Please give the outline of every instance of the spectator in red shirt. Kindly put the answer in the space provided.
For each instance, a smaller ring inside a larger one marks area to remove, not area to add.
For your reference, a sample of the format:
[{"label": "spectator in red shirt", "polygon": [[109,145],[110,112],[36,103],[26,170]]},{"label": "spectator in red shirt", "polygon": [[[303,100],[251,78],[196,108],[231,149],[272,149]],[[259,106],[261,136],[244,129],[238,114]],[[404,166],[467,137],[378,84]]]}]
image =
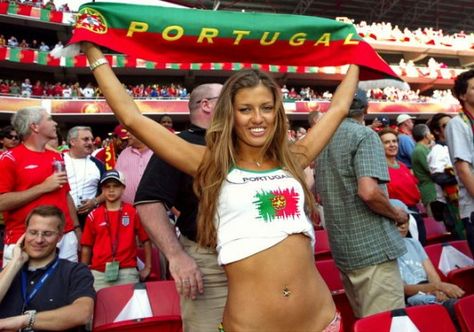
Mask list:
[{"label": "spectator in red shirt", "polygon": [[[417,185],[419,180],[411,173],[409,168],[402,162],[396,159],[398,151],[398,135],[392,128],[386,128],[378,132],[380,138],[383,144],[390,177],[390,181],[387,185],[389,198],[393,199],[397,199],[403,202],[412,211],[419,212],[417,205],[420,201],[421,195]],[[419,213],[414,213],[413,216],[416,221],[418,230],[418,238],[421,243],[425,245],[426,239],[426,232],[423,220]]]},{"label": "spectator in red shirt", "polygon": [[41,82],[42,81],[37,80],[33,87],[32,88],[32,96],[38,97],[42,97],[44,94],[44,88]]},{"label": "spectator in red shirt", "polygon": [[63,89],[60,82],[58,82],[54,85],[53,92],[53,96],[56,97],[62,97],[63,95]]},{"label": "spectator in red shirt", "polygon": [[[100,181],[101,189],[106,201],[88,215],[81,241],[82,249],[81,262],[90,266],[91,271],[94,276],[94,287],[97,291],[103,288],[121,284],[134,283],[147,278],[151,270],[151,243],[140,221],[139,215],[131,204],[122,202],[122,196],[125,189],[125,180],[122,174],[115,170],[105,172]],[[136,235],[143,244],[145,255],[145,266],[141,271],[137,271],[137,258]]]},{"label": "spectator in red shirt", "polygon": [[4,94],[5,95],[9,94],[9,84],[7,80],[3,81],[0,81],[0,94]]}]

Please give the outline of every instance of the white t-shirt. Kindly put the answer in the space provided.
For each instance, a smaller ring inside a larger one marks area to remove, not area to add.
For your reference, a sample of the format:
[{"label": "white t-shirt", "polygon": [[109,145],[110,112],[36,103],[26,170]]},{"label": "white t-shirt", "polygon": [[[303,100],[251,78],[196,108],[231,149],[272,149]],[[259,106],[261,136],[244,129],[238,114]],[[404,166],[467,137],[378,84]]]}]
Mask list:
[{"label": "white t-shirt", "polygon": [[[448,147],[444,145],[439,144],[433,145],[433,147],[427,157],[427,161],[431,174],[438,173],[444,173],[445,168],[452,167],[451,161],[450,159]],[[436,195],[437,195],[436,200],[446,203],[446,200],[444,196],[443,189],[439,185],[435,183]]]},{"label": "white t-shirt", "polygon": [[233,168],[222,185],[215,221],[217,230],[217,242],[218,262],[222,265],[240,260],[272,247],[292,234],[302,233],[310,237],[313,248],[315,243],[314,228],[304,209],[304,192],[300,183],[291,176],[291,174],[281,169],[276,169],[265,171],[255,171]]},{"label": "white t-shirt", "polygon": [[[473,133],[471,127],[462,120],[461,116],[457,116],[448,122],[446,129],[446,136],[451,160],[454,165],[457,160],[460,160],[469,163],[471,171],[474,175],[474,152]],[[470,195],[462,182],[458,176],[459,194],[459,201],[461,218],[468,218],[474,210],[474,198]]]},{"label": "white t-shirt", "polygon": [[80,205],[82,200],[95,198],[97,193],[100,177],[100,171],[96,164],[91,160],[89,156],[86,158],[80,158],[76,159],[70,157],[69,153],[65,153],[64,158],[70,189],[71,189],[70,193],[76,207]]}]

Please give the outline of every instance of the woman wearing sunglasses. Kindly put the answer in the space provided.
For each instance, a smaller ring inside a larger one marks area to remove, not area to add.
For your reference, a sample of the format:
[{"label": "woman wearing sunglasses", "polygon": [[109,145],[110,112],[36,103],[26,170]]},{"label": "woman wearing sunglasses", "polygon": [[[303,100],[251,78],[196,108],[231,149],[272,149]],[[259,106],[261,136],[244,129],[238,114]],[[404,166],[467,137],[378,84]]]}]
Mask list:
[{"label": "woman wearing sunglasses", "polygon": [[19,144],[20,140],[19,141],[19,136],[15,130],[12,126],[8,125],[8,126],[3,127],[0,132],[1,151],[3,152],[4,151],[9,150],[15,147]]}]

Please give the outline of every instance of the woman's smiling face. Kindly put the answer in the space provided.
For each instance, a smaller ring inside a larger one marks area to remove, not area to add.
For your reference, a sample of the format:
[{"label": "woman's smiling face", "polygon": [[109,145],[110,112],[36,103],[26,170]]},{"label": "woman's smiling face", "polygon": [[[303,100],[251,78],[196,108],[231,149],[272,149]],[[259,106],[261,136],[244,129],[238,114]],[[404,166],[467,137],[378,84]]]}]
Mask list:
[{"label": "woman's smiling face", "polygon": [[263,147],[269,137],[274,131],[275,121],[276,115],[274,97],[271,90],[262,84],[253,87],[240,89],[235,96],[233,105],[234,111],[234,128],[238,141],[238,147],[241,149],[246,147],[257,148]]}]

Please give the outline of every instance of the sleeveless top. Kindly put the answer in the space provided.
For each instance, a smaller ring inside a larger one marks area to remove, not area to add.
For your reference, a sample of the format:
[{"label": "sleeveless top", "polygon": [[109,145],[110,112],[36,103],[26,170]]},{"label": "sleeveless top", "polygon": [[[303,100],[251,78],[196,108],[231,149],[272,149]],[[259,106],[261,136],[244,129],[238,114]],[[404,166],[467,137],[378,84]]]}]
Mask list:
[{"label": "sleeveless top", "polygon": [[314,228],[304,209],[304,192],[301,185],[290,173],[279,168],[265,171],[252,171],[239,168],[232,168],[222,185],[215,220],[217,231],[217,243],[218,261],[220,265],[231,263],[248,257],[271,247],[282,241],[292,234],[302,233],[310,237],[313,248],[315,243]]}]

